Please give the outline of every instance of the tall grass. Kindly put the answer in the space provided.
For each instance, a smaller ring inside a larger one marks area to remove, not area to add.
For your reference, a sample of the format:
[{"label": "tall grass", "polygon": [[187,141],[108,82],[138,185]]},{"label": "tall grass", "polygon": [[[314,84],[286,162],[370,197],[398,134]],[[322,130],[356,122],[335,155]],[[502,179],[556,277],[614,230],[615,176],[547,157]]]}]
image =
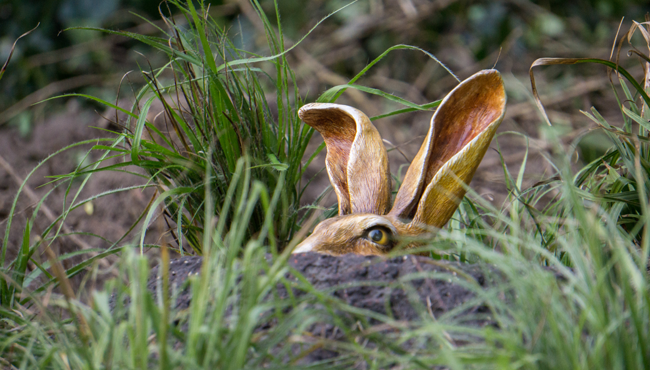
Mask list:
[{"label": "tall grass", "polygon": [[[31,296],[20,293],[26,286],[37,294],[60,284],[50,271],[52,260],[42,264],[31,257],[45,250],[59,238],[74,238],[80,234],[108,242],[109,248],[72,251],[56,258],[60,261],[71,258],[86,258],[66,271],[66,277],[71,278],[96,263],[108,267],[104,257],[121,252],[134,230],[139,232],[139,248],[158,247],[144,244],[147,226],[162,214],[172,237],[169,247],[180,253],[202,254],[204,245],[209,244],[211,232],[205,233],[204,227],[218,227],[220,235],[227,236],[231,228],[238,230],[235,243],[242,246],[242,239],[261,238],[273,253],[281,252],[316,206],[301,208],[301,197],[309,180],[305,184],[303,177],[305,170],[324,146],[305,157],[305,150],[314,130],[299,122],[296,111],[302,104],[293,72],[287,62],[286,53],[299,44],[286,48],[278,13],[275,28],[257,1],[251,2],[266,31],[269,56],[261,56],[236,47],[225,27],[210,17],[203,3],[170,1],[163,4],[161,14],[169,31],[160,30],[166,38],[144,36],[132,33],[91,28],[78,28],[67,32],[98,31],[130,37],[169,55],[169,63],[153,69],[145,59],[141,73],[146,84],[135,93],[132,109],[125,109],[107,101],[89,95],[71,94],[58,97],[80,97],[96,101],[123,114],[127,119],[113,122],[121,131],[109,132],[110,137],[72,144],[50,155],[27,175],[12,204],[0,255],[3,277],[0,281],[0,307],[12,309],[16,304],[31,305]],[[135,189],[153,188],[157,193],[133,225],[119,239],[107,241],[99,235],[70,231],[64,225],[68,214],[101,197]],[[25,185],[36,171],[53,157],[85,145],[92,145],[81,164],[71,173],[54,177],[49,184],[51,189],[36,206],[25,227],[22,244],[12,260],[5,264],[16,205]],[[108,171],[126,172],[143,179],[144,185],[112,190],[83,199],[79,196],[94,173]],[[34,239],[31,228],[42,206],[55,189],[65,189],[66,206],[61,214]],[[328,100],[333,101],[347,88],[359,89],[407,105],[406,109],[388,113],[383,116],[435,106],[438,102],[419,106],[390,94],[350,83],[330,89]],[[388,50],[354,78],[352,83],[392,50],[417,48],[399,45]],[[254,185],[249,188],[232,188],[241,174]],[[238,229],[236,223],[242,213],[247,215],[246,228]],[[245,157],[247,171],[237,173],[236,164]],[[158,105],[163,111],[151,119],[152,107]],[[38,269],[28,272],[27,262],[32,261]],[[242,199],[247,200],[239,207],[230,206]],[[275,102],[269,102],[266,96],[275,96]]]},{"label": "tall grass", "polygon": [[[606,134],[613,145],[607,152],[584,167],[575,175],[574,184],[584,190],[580,196],[598,202],[612,211],[620,227],[627,232],[639,243],[649,243],[648,238],[644,236],[646,222],[643,216],[646,212],[649,191],[648,182],[650,175],[650,146],[648,142],[648,135],[650,131],[650,86],[648,82],[650,57],[645,55],[634,46],[633,39],[635,34],[639,34],[646,45],[650,49],[650,16],[646,15],[646,22],[642,23],[634,22],[630,28],[611,49],[616,60],[606,60],[594,58],[544,58],[536,60],[531,67],[530,74],[536,101],[549,125],[551,123],[537,94],[533,71],[533,67],[549,65],[570,65],[587,63],[605,65],[612,85],[612,90],[622,117],[622,125],[611,124],[593,107],[588,111],[581,112]],[[640,59],[645,74],[637,81],[632,74],[619,64],[623,47],[626,43],[629,48],[628,55]],[[615,86],[614,81],[618,82],[619,90]],[[571,146],[577,147],[578,141]],[[649,248],[643,244],[644,249]]]},{"label": "tall grass", "polygon": [[[228,233],[215,227],[205,246],[202,273],[187,280],[192,297],[188,310],[175,307],[177,289],[168,294],[167,248],[163,249],[163,263],[156,287],[156,296],[146,287],[150,262],[135,249],[126,249],[119,270],[124,279],[112,280],[104,291],[95,292],[89,304],[53,293],[46,304],[42,295],[34,295],[34,310],[40,306],[38,319],[26,316],[27,310],[4,318],[0,345],[3,361],[17,367],[78,368],[348,368],[355,367],[420,369],[440,366],[449,368],[548,369],[569,368],[592,369],[648,368],[650,357],[650,294],[646,257],[633,238],[618,227],[615,213],[594,203],[586,204],[569,171],[569,164],[557,158],[563,181],[559,188],[560,204],[567,212],[560,227],[553,217],[533,217],[522,206],[516,216],[497,209],[474,194],[469,194],[477,210],[487,213],[477,221],[469,237],[466,229],[443,229],[432,248],[439,250],[446,245],[462,245],[463,252],[490,266],[493,272],[488,288],[481,288],[476,282],[448,274],[422,274],[398,279],[391,285],[405,288],[413,278],[451,279],[473,291],[477,297],[458,309],[434,318],[424,305],[414,305],[421,316],[412,322],[400,322],[389,316],[351,307],[322,292],[315,291],[304,278],[294,282],[286,281],[288,250],[273,260],[266,259],[262,240],[244,238],[252,212],[237,213]],[[305,333],[316,321],[338,326],[346,335],[339,341],[314,338]],[[257,193],[244,159],[236,165],[237,180],[230,185],[234,189],[246,188],[252,194],[268,196],[260,187]],[[299,361],[308,353],[321,347],[338,351],[340,357],[307,366]],[[276,290],[278,284],[303,290],[309,294],[281,301]],[[547,250],[538,229],[555,231],[554,246],[565,255]],[[60,306],[70,313],[66,321],[51,315],[52,308]],[[489,312],[468,314],[466,309],[483,304]],[[246,209],[247,198],[238,198],[231,207]],[[473,324],[478,319],[495,323],[484,327]],[[110,295],[116,294],[116,307],[110,310]],[[571,267],[566,266],[565,257],[571,261]]]},{"label": "tall grass", "polygon": [[[147,288],[150,261],[138,251],[143,242],[122,246],[124,241],[66,272],[55,255],[33,275],[25,277],[18,266],[61,234],[60,224],[54,222],[39,240],[30,240],[28,223],[20,256],[2,271],[3,293],[0,322],[0,365],[11,368],[92,369],[296,368],[509,369],[609,369],[650,368],[650,280],[648,276],[647,191],[642,152],[647,131],[635,136],[615,134],[622,143],[604,157],[608,161],[630,155],[631,162],[619,162],[612,177],[641,200],[632,228],[621,222],[622,207],[608,196],[622,188],[600,181],[604,164],[596,161],[574,176],[562,147],[552,159],[560,180],[544,182],[530,189],[522,188],[526,159],[516,175],[504,165],[504,175],[511,197],[501,210],[470,191],[450,224],[428,245],[431,250],[450,259],[483,263],[491,274],[488,288],[454,274],[423,274],[400,278],[391,286],[409,289],[409,281],[416,278],[450,279],[474,292],[476,298],[455,310],[435,318],[424,305],[415,304],[420,319],[401,323],[392,317],[349,306],[326,293],[317,291],[303,278],[287,281],[289,249],[277,248],[296,232],[302,156],[311,132],[299,126],[294,109],[300,102],[281,42],[257,2],[253,2],[267,28],[273,57],[251,59],[271,63],[277,76],[266,80],[228,40],[224,31],[190,3],[175,3],[191,25],[182,27],[169,18],[170,41],[130,35],[169,53],[171,62],[163,68],[146,72],[147,81],[131,111],[119,108],[133,120],[117,138],[92,148],[104,154],[100,159],[53,184],[61,187],[101,169],[106,157],[120,156],[127,161],[102,170],[121,170],[132,164],[149,171],[144,176],[160,193],[140,217],[149,223],[162,203],[171,224],[176,224],[177,245],[161,245],[161,266],[154,293]],[[187,279],[192,298],[188,310],[174,305],[180,288],[169,290],[169,249],[187,245],[204,256],[201,274]],[[120,250],[119,278],[110,281],[87,302],[79,301],[67,279],[93,262]],[[329,323],[345,333],[343,341],[314,338],[307,333],[312,323]],[[146,114],[156,100],[163,105],[171,137],[146,119]],[[271,81],[278,92],[278,119],[270,113],[261,81]],[[310,352],[322,348],[336,350],[340,357],[311,364],[301,362]],[[355,88],[396,100],[392,95],[357,86],[352,83],[331,89],[321,100],[332,101],[346,88]],[[630,94],[625,109],[647,114],[649,107]],[[308,292],[304,295],[279,300],[278,285]],[[41,273],[47,282],[27,291],[25,281],[34,281]],[[75,195],[66,213],[86,203]],[[466,312],[477,305],[487,306],[487,313]],[[476,318],[494,325],[476,326]],[[428,108],[405,103],[410,110]],[[58,283],[61,291],[45,291]]]},{"label": "tall grass", "polygon": [[[112,151],[129,159],[115,167],[137,166],[147,171],[151,183],[156,185],[160,193],[155,204],[163,203],[168,223],[177,225],[173,231],[178,249],[200,253],[208,208],[213,210],[223,225],[229,225],[236,209],[223,214],[221,205],[229,201],[228,185],[234,180],[235,166],[240,157],[247,156],[251,163],[250,176],[268,189],[285,189],[278,192],[280,207],[269,220],[260,206],[254,208],[246,234],[251,237],[265,227],[272,231],[268,239],[273,246],[286,244],[298,227],[298,213],[302,191],[301,178],[305,168],[301,162],[313,130],[301,124],[293,109],[302,105],[293,73],[287,64],[282,34],[273,32],[269,20],[257,2],[252,2],[264,24],[271,57],[259,57],[236,47],[226,29],[207,14],[205,7],[196,8],[192,2],[169,1],[184,20],[183,25],[177,23],[178,16],[162,16],[169,27],[163,39],[105,30],[100,30],[134,38],[168,54],[171,62],[160,68],[141,71],[147,83],[138,93],[125,125],[126,131],[122,132],[127,145]],[[164,108],[160,121],[164,121],[166,131],[146,118],[155,101]],[[278,111],[273,113],[266,98],[267,89],[276,95],[275,107]],[[252,62],[265,62],[273,71],[253,67]],[[215,205],[206,204],[206,186]],[[155,206],[145,219],[145,226],[151,220]]]},{"label": "tall grass", "polygon": [[[32,305],[31,296],[20,293],[26,287],[37,293],[60,284],[50,271],[52,260],[40,265],[33,257],[35,253],[46,250],[59,238],[74,237],[80,233],[68,231],[64,226],[67,215],[97,198],[139,188],[154,188],[157,194],[130,228],[117,240],[111,240],[107,250],[91,249],[75,251],[59,256],[55,260],[84,257],[85,261],[74,265],[65,274],[69,278],[98,262],[107,265],[103,258],[121,251],[139,222],[141,228],[139,248],[142,254],[147,226],[162,212],[174,241],[170,246],[180,253],[203,253],[203,246],[211,234],[204,234],[204,227],[213,228],[212,218],[218,220],[218,227],[226,234],[242,211],[250,214],[246,226],[236,232],[237,238],[263,237],[275,252],[282,249],[299,227],[300,200],[304,187],[302,176],[311,159],[301,162],[313,130],[301,124],[294,110],[302,105],[293,74],[287,63],[282,35],[275,32],[258,2],[253,3],[267,29],[270,57],[260,57],[235,47],[224,27],[209,17],[203,4],[198,8],[191,2],[170,1],[162,5],[161,15],[174,13],[176,17],[163,17],[169,29],[162,38],[108,30],[90,29],[131,37],[168,54],[170,62],[155,69],[145,61],[142,75],[146,84],[135,93],[133,106],[128,110],[93,96],[77,94],[63,95],[91,99],[113,108],[128,118],[123,122],[114,122],[121,130],[104,139],[90,140],[65,147],[49,156],[30,172],[15,197],[7,223],[0,258],[0,310],[12,309],[18,305]],[[57,176],[49,183],[53,187],[36,206],[25,228],[21,248],[15,248],[15,258],[5,263],[18,198],[30,177],[54,156],[84,145],[93,145],[86,155],[88,160],[68,174]],[[92,175],[101,171],[127,172],[143,178],[144,185],[108,191],[83,200],[80,195]],[[31,227],[44,203],[56,188],[65,190],[66,206],[59,217],[33,239]],[[239,182],[236,166],[240,158],[247,158],[246,180],[255,184],[250,188],[234,189],[230,184]],[[150,120],[148,114],[156,104],[164,110],[159,119]],[[267,100],[267,94],[276,95],[274,112]],[[239,199],[248,200],[240,208],[227,206]],[[37,267],[36,271],[27,272],[27,263],[30,259]],[[272,189],[272,195],[266,196],[259,189]],[[274,204],[274,213],[266,213],[270,204]],[[264,70],[251,64],[264,62]],[[89,235],[105,241],[100,235]]]}]

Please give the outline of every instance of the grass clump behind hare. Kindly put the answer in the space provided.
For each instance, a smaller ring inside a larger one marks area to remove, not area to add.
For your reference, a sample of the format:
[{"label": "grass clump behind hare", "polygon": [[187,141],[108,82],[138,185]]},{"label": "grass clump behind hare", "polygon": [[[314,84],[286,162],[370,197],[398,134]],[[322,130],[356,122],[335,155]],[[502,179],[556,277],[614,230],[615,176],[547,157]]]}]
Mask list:
[{"label": "grass clump behind hare", "polygon": [[[167,52],[171,61],[162,69],[147,68],[147,83],[130,112],[104,102],[131,117],[118,137],[93,146],[106,158],[119,155],[125,161],[106,169],[101,159],[57,180],[56,186],[101,170],[123,170],[136,165],[147,171],[143,178],[160,193],[140,217],[149,224],[162,204],[178,244],[161,247],[162,270],[155,297],[147,287],[150,260],[139,252],[145,245],[142,238],[126,247],[116,240],[113,247],[64,272],[57,263],[65,256],[54,256],[37,270],[48,282],[36,289],[26,289],[35,276],[24,276],[24,262],[62,234],[55,223],[37,240],[31,240],[28,223],[20,255],[0,276],[4,285],[0,327],[0,363],[9,368],[93,369],[98,368],[159,369],[186,368],[430,368],[583,369],[650,368],[650,291],[648,275],[647,200],[645,161],[647,131],[631,134],[632,121],[621,130],[607,126],[621,144],[574,176],[564,151],[559,146],[552,158],[558,181],[545,181],[527,190],[521,185],[527,161],[514,176],[504,164],[504,175],[512,196],[501,210],[470,192],[451,221],[427,247],[432,254],[449,259],[490,264],[505,280],[484,290],[472,281],[457,280],[475,293],[475,299],[462,308],[436,318],[421,304],[418,321],[406,322],[344,304],[301,280],[289,283],[285,278],[289,248],[269,261],[264,254],[289,241],[298,227],[301,163],[311,132],[298,123],[295,108],[301,104],[284,52],[282,33],[274,30],[257,2],[252,2],[266,26],[272,57],[247,56],[229,42],[224,31],[190,3],[174,3],[191,25],[182,27],[168,16],[170,40],[131,36]],[[202,273],[188,281],[193,297],[187,311],[173,306],[175,291],[168,295],[169,275],[167,270],[170,248],[204,254]],[[121,251],[118,278],[110,281],[88,301],[82,301],[66,287],[68,279],[107,255]],[[328,322],[346,334],[342,341],[313,340],[304,333],[314,322]],[[156,100],[162,104],[171,136],[146,119],[146,114]],[[339,357],[310,365],[299,362],[307,354],[321,347],[338,351]],[[630,92],[621,110],[638,114],[647,123],[648,105]],[[333,102],[344,89],[355,88],[397,101],[393,95],[350,84],[331,89],[320,99]],[[281,301],[275,296],[277,284],[299,287],[310,294]],[[269,85],[277,90],[278,115],[271,110],[263,89]],[[252,60],[270,63],[276,75],[270,75],[250,64]],[[634,225],[626,223],[624,208],[637,206]],[[484,304],[488,313],[465,314],[467,307]],[[478,327],[470,323],[477,318],[493,320],[494,326]],[[66,213],[86,203],[75,196]],[[407,102],[408,110],[435,107],[437,101],[421,107]],[[601,175],[611,168],[616,170],[606,182]],[[61,283],[61,293],[46,290]],[[113,309],[108,302],[114,293],[117,304]],[[340,311],[356,320],[342,320]],[[406,285],[410,277],[395,282]]]}]

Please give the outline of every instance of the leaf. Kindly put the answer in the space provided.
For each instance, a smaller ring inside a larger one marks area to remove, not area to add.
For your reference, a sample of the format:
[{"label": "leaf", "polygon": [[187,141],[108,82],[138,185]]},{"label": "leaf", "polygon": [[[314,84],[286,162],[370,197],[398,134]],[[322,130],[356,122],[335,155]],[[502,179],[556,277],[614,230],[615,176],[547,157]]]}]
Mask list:
[{"label": "leaf", "polygon": [[[345,84],[332,87],[322,94],[317,100],[317,102],[328,103],[333,102],[336,98],[338,93],[347,89],[347,88],[351,88],[382,97],[388,100],[410,107],[408,111],[423,110],[427,110],[431,107],[435,107],[439,105],[441,101],[437,101],[421,105],[416,104],[399,97],[374,88],[370,88],[365,86],[352,84]],[[396,114],[396,112],[391,112],[391,113],[375,117],[373,119],[381,118]]]},{"label": "leaf", "polygon": [[135,33],[124,31],[116,31],[107,29],[92,27],[71,27],[63,30],[63,31],[74,30],[84,30],[97,31],[105,33],[127,37],[137,40],[167,53],[170,55],[178,58],[195,65],[202,65],[202,61],[196,57],[183,52],[178,51],[168,46],[168,40],[166,39],[149,36],[146,36]]},{"label": "leaf", "polygon": [[[83,271],[94,262],[101,259],[105,258],[110,255],[115,254],[129,247],[130,246],[124,246],[108,249],[103,252],[91,257],[88,259],[66,270],[66,274],[67,278],[71,278],[76,275]],[[42,292],[49,286],[53,284],[55,287],[59,285],[57,279],[53,277],[53,278],[38,288],[34,290],[34,293]],[[30,299],[29,297],[20,302],[24,304]],[[149,247],[156,247],[158,246],[152,245],[146,245]]]},{"label": "leaf", "polygon": [[36,29],[40,25],[40,21],[33,29],[24,33],[15,40],[12,46],[8,57],[6,61],[0,70],[0,80],[1,80],[12,57],[17,43],[20,39],[28,35]]},{"label": "leaf", "polygon": [[[440,65],[452,76],[460,83],[460,79],[446,66],[436,57],[432,54],[418,47],[413,46],[404,44],[399,44],[389,48],[376,58],[363,69],[353,78],[350,80],[349,84],[353,84],[361,77],[372,67],[377,63],[383,59],[386,55],[392,51],[397,50],[405,49],[410,50],[415,50],[420,51],[428,56],[435,61]],[[345,90],[341,90],[330,102],[335,102]]]},{"label": "leaf", "polygon": [[626,107],[623,106],[622,109],[625,114],[640,125],[650,131],[650,122],[643,118]]},{"label": "leaf", "polygon": [[606,65],[622,75],[632,84],[635,89],[642,97],[646,105],[650,108],[650,98],[643,88],[632,76],[627,70],[615,63],[607,60],[595,58],[539,58],[533,62],[529,70],[532,89],[536,104],[540,110],[547,124],[550,126],[551,124],[547,114],[539,96],[536,85],[533,70],[533,68],[537,66],[560,65],[569,65],[585,63],[593,63]]},{"label": "leaf", "polygon": [[230,69],[231,66],[260,62],[267,61],[271,61],[279,58],[283,56],[292,50],[296,47],[305,39],[323,22],[330,17],[357,2],[359,0],[355,0],[344,6],[338,9],[321,19],[300,39],[293,45],[289,48],[280,53],[267,57],[254,58],[234,60],[223,64],[218,67],[217,70],[220,71],[226,68]]},{"label": "leaf", "polygon": [[148,99],[144,105],[137,120],[136,125],[136,130],[134,134],[134,138],[131,155],[132,161],[136,164],[138,164],[140,160],[139,155],[141,147],[142,136],[148,112],[155,98],[155,96]]},{"label": "leaf", "polygon": [[[63,261],[73,257],[85,254],[100,253],[106,250],[102,248],[93,248],[89,249],[79,250],[57,256],[58,261]],[[46,261],[37,268],[38,269],[33,270],[25,279],[24,286],[28,286],[38,277],[42,274],[44,270],[50,268],[50,261]]]},{"label": "leaf", "polygon": [[144,240],[146,233],[148,227],[151,220],[156,212],[159,205],[168,197],[177,196],[194,192],[196,190],[191,187],[178,187],[166,191],[159,195],[152,204],[147,215],[143,224],[142,229],[140,241],[140,250],[141,256],[144,252]]},{"label": "leaf", "polygon": [[283,171],[287,170],[289,166],[287,164],[283,163],[280,162],[275,155],[271,153],[267,153],[268,158],[271,162],[271,166],[275,169],[279,171]]},{"label": "leaf", "polygon": [[36,171],[44,164],[53,157],[69,149],[88,144],[94,144],[103,141],[114,141],[114,139],[104,138],[100,138],[96,139],[92,139],[79,142],[69,145],[51,154],[32,169],[22,182],[17,192],[9,212],[9,216],[6,220],[6,225],[2,248],[2,252],[0,255],[0,266],[4,266],[5,259],[7,250],[9,246],[9,239],[12,221],[14,217],[17,204],[20,195],[27,182]]},{"label": "leaf", "polygon": [[70,97],[81,97],[89,99],[97,102],[101,104],[109,107],[118,111],[126,114],[134,118],[138,118],[139,116],[127,110],[100,98],[93,96],[85,94],[71,93],[73,94],[66,94],[60,95],[42,100],[35,104],[38,104],[52,100]]},{"label": "leaf", "polygon": [[370,118],[372,121],[400,114],[411,112],[418,110],[429,110],[429,109],[438,107],[441,104],[442,100],[436,100],[436,101],[424,104],[418,106],[422,109],[410,108],[400,109],[387,113],[376,116]]}]

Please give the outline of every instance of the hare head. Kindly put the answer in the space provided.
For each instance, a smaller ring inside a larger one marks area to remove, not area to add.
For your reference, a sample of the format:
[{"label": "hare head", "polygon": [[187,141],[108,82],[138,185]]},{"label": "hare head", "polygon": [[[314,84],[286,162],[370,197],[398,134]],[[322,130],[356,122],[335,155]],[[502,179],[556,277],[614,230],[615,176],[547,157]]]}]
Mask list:
[{"label": "hare head", "polygon": [[[390,209],[391,195],[390,174],[387,153],[377,130],[366,115],[357,109],[345,105],[313,103],[303,106],[299,111],[300,118],[323,135],[327,147],[326,168],[332,185],[338,198],[339,216],[322,221],[316,226],[312,234],[299,244],[293,253],[310,251],[338,255],[349,253],[372,255],[386,254],[393,248],[397,239],[425,234],[444,226],[453,214],[465,193],[465,185],[470,182],[505,114],[506,95],[500,73],[495,70],[485,70],[475,74],[461,83],[445,97],[432,118],[426,139],[411,164]],[[415,242],[406,247],[416,247]]]}]

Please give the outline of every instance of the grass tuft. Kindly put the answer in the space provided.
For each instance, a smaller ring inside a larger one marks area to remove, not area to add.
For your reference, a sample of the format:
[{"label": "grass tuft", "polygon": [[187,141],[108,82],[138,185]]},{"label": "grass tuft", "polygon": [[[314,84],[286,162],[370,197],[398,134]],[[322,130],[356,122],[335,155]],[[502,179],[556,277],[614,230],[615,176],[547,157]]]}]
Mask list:
[{"label": "grass tuft", "polygon": [[[422,305],[415,305],[420,319],[401,323],[392,317],[350,306],[326,292],[318,291],[303,278],[287,281],[289,248],[282,249],[299,228],[302,159],[312,131],[300,124],[294,110],[302,104],[286,55],[281,27],[275,30],[257,1],[252,2],[264,25],[271,57],[257,57],[235,47],[224,29],[208,15],[202,3],[170,1],[187,23],[165,15],[169,30],[163,39],[110,31],[150,44],[169,55],[169,64],[141,72],[146,81],[130,111],[104,101],[128,117],[117,137],[93,143],[101,158],[51,182],[53,188],[63,187],[71,200],[61,216],[34,241],[30,231],[41,201],[27,225],[18,257],[5,265],[8,231],[4,239],[0,275],[0,365],[9,368],[88,369],[286,368],[521,369],[605,369],[650,368],[650,310],[648,181],[650,165],[647,86],[637,81],[628,90],[624,73],[617,76],[625,96],[618,100],[623,119],[621,127],[607,123],[594,108],[586,114],[611,137],[614,147],[575,174],[553,126],[548,131],[556,146],[551,160],[558,173],[526,190],[523,185],[527,153],[517,174],[502,165],[509,197],[499,209],[470,190],[450,223],[427,245],[434,257],[482,264],[494,273],[488,288],[457,276],[455,281],[475,293],[474,300],[437,318]],[[85,250],[90,258],[64,272],[59,262],[68,256],[50,255],[50,261],[26,276],[25,266],[35,253],[68,234],[63,227],[67,213],[102,195],[78,200],[87,178],[97,171],[126,170],[131,165],[144,170],[145,187],[154,187],[158,194],[140,216],[146,228],[162,205],[165,219],[174,227],[174,243],[161,245],[162,264],[153,289],[148,286],[150,261],[142,252],[145,237],[128,245],[126,234],[105,251]],[[119,275],[85,302],[69,289],[68,278],[120,251]],[[188,308],[175,306],[181,287],[168,291],[170,250],[203,254],[202,273],[187,280],[192,297]],[[344,340],[315,339],[306,333],[313,323],[327,323],[344,333]],[[357,86],[355,80],[330,90],[321,98],[331,102],[349,87],[397,101],[391,94]],[[323,348],[336,351],[339,357],[307,365],[301,362],[310,353]],[[410,280],[419,278],[450,279],[450,275],[423,274],[398,279],[393,286],[408,289]],[[301,289],[308,294],[279,299],[278,286]],[[146,114],[157,104],[163,108],[163,118],[151,121]],[[266,98],[269,87],[276,94],[277,115]],[[400,101],[409,110],[427,109],[437,104],[418,105]],[[109,158],[122,158],[118,164],[103,166]],[[478,304],[486,312],[466,312]],[[476,320],[494,322],[486,326],[475,326]],[[73,193],[73,180],[83,180]]]}]

